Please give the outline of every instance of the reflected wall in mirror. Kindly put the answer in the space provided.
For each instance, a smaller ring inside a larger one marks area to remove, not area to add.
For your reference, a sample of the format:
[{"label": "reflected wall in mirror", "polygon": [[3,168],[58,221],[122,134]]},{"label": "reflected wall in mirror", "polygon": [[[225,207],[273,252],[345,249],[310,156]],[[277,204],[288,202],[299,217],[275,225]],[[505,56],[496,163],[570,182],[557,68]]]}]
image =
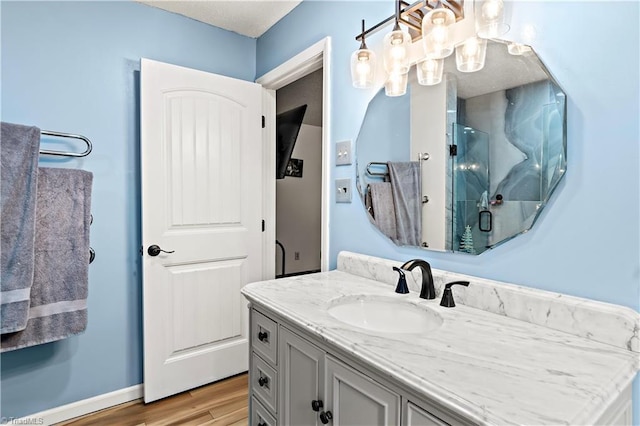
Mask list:
[{"label": "reflected wall in mirror", "polygon": [[399,245],[421,246],[428,249],[479,254],[530,229],[566,170],[566,96],[534,52],[528,48],[520,55],[509,54],[509,42],[489,40],[485,68],[475,73],[458,73],[453,57],[446,58],[443,82],[434,86],[418,85],[414,72],[405,96],[388,98],[381,89],[370,102],[356,142],[358,189],[373,225]]}]

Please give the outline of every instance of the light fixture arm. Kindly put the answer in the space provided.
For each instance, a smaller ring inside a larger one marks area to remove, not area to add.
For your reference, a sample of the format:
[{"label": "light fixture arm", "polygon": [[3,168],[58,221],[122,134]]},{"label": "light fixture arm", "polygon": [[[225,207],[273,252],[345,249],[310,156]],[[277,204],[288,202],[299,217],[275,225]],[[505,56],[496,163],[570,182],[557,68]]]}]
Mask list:
[{"label": "light fixture arm", "polygon": [[411,16],[417,17],[422,17],[424,14],[423,10],[432,10],[438,7],[444,7],[453,11],[457,19],[462,19],[464,16],[464,9],[460,0],[419,0],[410,4],[402,0],[397,0],[396,7],[396,12],[392,15],[376,24],[368,29],[363,28],[362,32],[355,36],[355,40],[362,42],[363,38],[373,35],[390,24],[394,24],[394,31],[396,24],[402,23],[420,33],[421,29],[419,25],[405,18]]},{"label": "light fixture arm", "polygon": [[367,46],[365,40],[365,21],[366,20],[362,19],[362,25],[361,42],[360,49],[367,49]]},{"label": "light fixture arm", "polygon": [[393,29],[393,31],[397,31],[400,30],[399,22],[401,14],[401,0],[397,0],[396,3],[395,23]]}]

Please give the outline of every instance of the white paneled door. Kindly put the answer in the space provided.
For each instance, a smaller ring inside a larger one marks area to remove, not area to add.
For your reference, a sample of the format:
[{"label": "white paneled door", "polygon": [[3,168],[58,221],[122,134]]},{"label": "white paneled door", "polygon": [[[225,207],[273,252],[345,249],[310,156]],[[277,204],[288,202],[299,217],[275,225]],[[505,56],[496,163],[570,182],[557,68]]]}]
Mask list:
[{"label": "white paneled door", "polygon": [[141,69],[141,153],[144,335],[144,390],[146,403],[248,370],[248,309],[240,290],[245,283],[261,280],[262,271],[262,182],[262,141],[261,124],[262,88],[257,84],[154,61],[143,59]]}]

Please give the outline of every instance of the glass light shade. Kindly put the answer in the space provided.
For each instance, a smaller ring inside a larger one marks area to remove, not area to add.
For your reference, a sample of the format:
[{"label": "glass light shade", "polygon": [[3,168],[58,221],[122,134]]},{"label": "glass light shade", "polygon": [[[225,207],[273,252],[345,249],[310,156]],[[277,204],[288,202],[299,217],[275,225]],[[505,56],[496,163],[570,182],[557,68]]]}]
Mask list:
[{"label": "glass light shade", "polygon": [[390,97],[401,96],[405,94],[407,89],[408,77],[408,73],[390,73],[385,83],[385,94]]},{"label": "glass light shade", "polygon": [[508,53],[512,55],[524,55],[531,52],[532,51],[531,47],[524,44],[522,44],[513,42],[508,44],[507,49],[508,49]]},{"label": "glass light shade", "polygon": [[456,47],[456,66],[458,71],[463,72],[473,72],[481,70],[484,66],[486,57],[487,43],[486,39],[476,37],[472,37]]},{"label": "glass light shade", "polygon": [[444,59],[426,59],[422,61],[417,63],[416,66],[418,83],[422,85],[427,85],[427,86],[439,84],[442,80],[444,65]]},{"label": "glass light shade", "polygon": [[355,88],[368,88],[372,87],[375,79],[376,59],[375,51],[367,49],[359,49],[351,54],[351,71],[352,83]]},{"label": "glass light shade", "polygon": [[510,27],[507,23],[504,22],[504,4],[503,0],[475,0],[475,17],[476,33],[478,37],[485,38],[495,38],[505,34],[509,31]]},{"label": "glass light shade", "polygon": [[455,22],[455,15],[451,10],[443,8],[436,8],[426,14],[422,21],[422,37],[425,56],[430,59],[439,59],[447,57],[452,54],[454,46],[449,33],[449,26]]},{"label": "glass light shade", "polygon": [[390,74],[393,73],[404,73],[408,72],[410,63],[409,59],[409,48],[411,41],[409,33],[399,30],[393,30],[384,37],[383,46],[383,57],[385,70]]}]

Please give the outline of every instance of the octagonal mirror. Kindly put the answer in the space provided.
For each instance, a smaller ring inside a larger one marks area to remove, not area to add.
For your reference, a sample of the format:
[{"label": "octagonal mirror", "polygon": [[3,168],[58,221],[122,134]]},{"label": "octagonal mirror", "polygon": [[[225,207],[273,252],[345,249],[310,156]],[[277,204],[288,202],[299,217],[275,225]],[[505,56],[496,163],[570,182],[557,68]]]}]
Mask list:
[{"label": "octagonal mirror", "polygon": [[566,170],[566,96],[533,50],[527,47],[514,54],[513,45],[501,40],[489,40],[485,65],[482,70],[471,73],[457,72],[454,54],[446,59],[442,83],[432,86],[418,85],[414,69],[410,71],[410,82],[405,96],[387,97],[382,89],[370,102],[356,142],[357,182],[359,193],[373,225],[399,245],[416,246],[434,250],[479,254],[531,229]]}]

